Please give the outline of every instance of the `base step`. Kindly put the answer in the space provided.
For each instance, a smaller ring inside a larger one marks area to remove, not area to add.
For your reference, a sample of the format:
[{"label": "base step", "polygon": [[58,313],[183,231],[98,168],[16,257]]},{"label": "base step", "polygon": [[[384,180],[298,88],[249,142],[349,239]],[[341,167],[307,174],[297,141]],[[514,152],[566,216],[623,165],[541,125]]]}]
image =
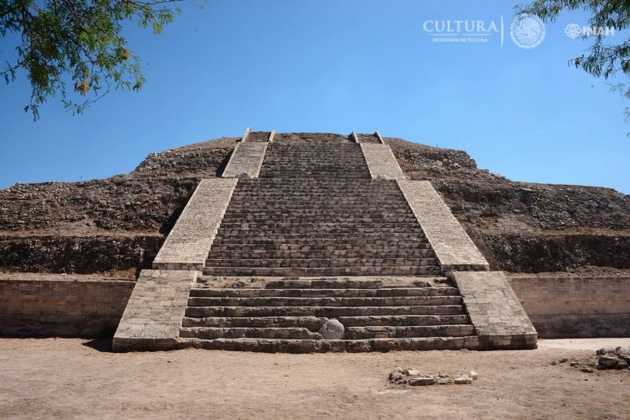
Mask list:
[{"label": "base step", "polygon": [[466,336],[464,337],[433,337],[386,339],[349,340],[313,340],[259,339],[218,339],[208,340],[193,338],[179,338],[180,347],[191,347],[214,350],[246,351],[276,353],[276,352],[295,353],[338,352],[371,352],[406,351],[451,350],[469,349],[476,350],[479,346],[478,336]]}]

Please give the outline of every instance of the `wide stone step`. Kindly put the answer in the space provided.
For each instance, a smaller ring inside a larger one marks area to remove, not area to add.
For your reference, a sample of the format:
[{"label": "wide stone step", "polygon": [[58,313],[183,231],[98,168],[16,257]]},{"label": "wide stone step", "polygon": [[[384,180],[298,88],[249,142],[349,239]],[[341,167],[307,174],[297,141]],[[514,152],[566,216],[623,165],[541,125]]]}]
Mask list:
[{"label": "wide stone step", "polygon": [[190,297],[304,297],[394,297],[417,296],[459,296],[459,292],[457,288],[453,287],[428,287],[408,288],[401,287],[397,288],[359,289],[336,289],[314,288],[310,289],[284,288],[280,289],[266,288],[193,288],[190,292]]},{"label": "wide stone step", "polygon": [[[341,238],[333,237],[321,237],[316,240],[310,237],[304,237],[304,235],[289,235],[277,238],[272,238],[256,236],[251,236],[240,241],[224,238],[218,238],[213,242],[213,246],[218,246],[231,245],[235,246],[252,245],[275,245],[273,246],[299,247],[309,246],[326,247],[333,246],[337,249],[344,249],[344,247],[355,248],[357,244],[363,244],[368,246],[377,247],[385,246],[389,245],[393,247],[412,247],[427,248],[431,246],[423,237],[417,233],[396,234],[390,241],[383,239],[381,233],[377,234],[365,234],[361,236],[354,235]],[[366,237],[370,239],[369,243],[365,244]]]},{"label": "wide stone step", "polygon": [[[309,288],[314,289],[318,288],[325,289],[362,289],[385,288],[394,288],[399,287],[406,288],[431,287],[432,283],[446,284],[448,281],[446,277],[398,277],[372,278],[368,277],[364,278],[348,277],[321,277],[323,278],[275,279],[268,280],[265,284],[265,288],[278,289],[304,289]],[[225,278],[202,277],[202,280],[225,279]],[[228,277],[227,279],[242,279],[236,277],[232,278]]]},{"label": "wide stone step", "polygon": [[211,327],[220,328],[235,327],[258,328],[287,328],[292,327],[305,328],[311,331],[318,331],[324,323],[325,319],[312,316],[284,317],[277,317],[272,316],[268,317],[206,317],[202,318],[184,317],[182,324],[183,327]]},{"label": "wide stone step", "polygon": [[361,258],[367,255],[377,255],[384,258],[433,258],[434,256],[432,249],[399,249],[385,250],[387,249],[341,250],[308,250],[298,251],[280,250],[268,247],[250,247],[252,246],[239,249],[222,247],[215,248],[210,255],[211,258],[218,258],[222,259],[229,258],[243,259],[248,258],[293,259],[305,258],[307,256],[313,259],[340,258]]},{"label": "wide stone step", "polygon": [[474,326],[461,324],[459,325],[441,325],[419,326],[380,326],[350,327],[346,328],[344,338],[349,339],[391,338],[422,337],[457,337],[474,335]]},{"label": "wide stone step", "polygon": [[272,268],[293,267],[308,268],[331,267],[344,267],[356,265],[367,267],[394,266],[396,265],[422,267],[431,266],[437,266],[438,262],[435,258],[378,258],[366,256],[362,258],[339,258],[317,259],[308,258],[298,259],[271,259],[267,258],[245,259],[241,259],[231,258],[227,259],[213,258],[208,258],[206,262],[206,267],[251,267]]},{"label": "wide stone step", "polygon": [[302,238],[314,243],[317,243],[320,238],[325,239],[336,239],[341,242],[345,241],[349,238],[355,240],[364,237],[381,236],[381,238],[391,235],[394,239],[410,239],[423,240],[424,238],[419,228],[412,227],[404,228],[358,229],[338,229],[334,228],[326,229],[322,229],[303,227],[292,229],[289,228],[285,229],[232,229],[224,228],[219,231],[219,236],[223,238],[231,238],[237,236],[244,236],[243,239],[250,239],[250,237],[257,240],[268,239],[279,239],[283,238],[296,239]]},{"label": "wide stone step", "polygon": [[469,336],[465,337],[430,337],[383,339],[351,340],[295,340],[251,339],[222,339],[206,340],[193,338],[189,339],[184,338],[180,339],[183,346],[190,346],[203,349],[236,351],[302,353],[327,352],[365,352],[378,351],[382,352],[393,351],[456,350],[465,348],[473,350],[479,348],[479,341],[477,336]]},{"label": "wide stone step", "polygon": [[209,317],[278,317],[301,316],[310,316],[330,318],[361,316],[384,316],[399,315],[403,316],[414,315],[462,315],[466,313],[463,305],[439,305],[435,306],[422,305],[418,306],[370,306],[366,307],[356,306],[261,306],[257,307],[239,306],[224,306],[186,307],[186,317],[202,318]]},{"label": "wide stone step", "polygon": [[279,223],[256,223],[243,221],[239,222],[228,222],[221,225],[221,230],[228,232],[236,232],[243,231],[256,232],[285,233],[294,235],[299,231],[311,231],[315,233],[344,232],[355,235],[368,234],[375,234],[384,232],[401,233],[415,233],[419,236],[423,234],[419,225],[415,223],[405,222],[373,222],[367,223],[363,222],[349,223],[330,223],[304,220],[299,222]]},{"label": "wide stone step", "polygon": [[[233,327],[282,328],[293,327],[306,328],[312,331],[318,331],[327,319],[313,316],[267,316],[263,317],[205,317],[201,318],[185,317],[182,322],[182,327],[211,327],[222,328]],[[338,320],[346,327],[403,326],[421,326],[469,324],[468,315],[401,315],[399,316],[367,316],[339,317]]]},{"label": "wide stone step", "polygon": [[338,320],[346,327],[371,326],[418,326],[441,325],[468,324],[469,320],[467,315],[390,315],[388,316],[363,316],[339,317]]},{"label": "wide stone step", "polygon": [[251,215],[245,216],[228,214],[221,223],[228,224],[241,224],[245,223],[249,224],[266,226],[271,225],[275,226],[280,225],[292,225],[307,222],[312,222],[325,225],[345,225],[382,223],[385,224],[414,224],[418,222],[413,215],[389,215],[385,214],[363,215],[358,215],[345,217],[337,214],[327,214],[323,212],[316,214],[297,214],[284,211],[285,212],[270,212],[255,216]]},{"label": "wide stone step", "polygon": [[268,297],[190,297],[187,304],[191,307],[200,306],[310,306],[339,306],[343,307],[350,306],[387,306],[440,305],[457,305],[462,303],[462,296],[450,296],[403,296],[381,297],[278,297],[274,296]]},{"label": "wide stone step", "polygon": [[371,266],[367,267],[357,266],[354,267],[276,267],[204,267],[202,272],[206,275],[225,276],[336,276],[343,275],[366,276],[389,275],[403,275],[412,276],[435,275],[441,274],[441,268],[437,266],[427,266],[423,267],[413,266]]},{"label": "wide stone step", "polygon": [[195,289],[210,288],[225,288],[229,289],[234,288],[242,289],[249,288],[260,288],[277,290],[282,289],[350,289],[407,288],[452,287],[453,283],[445,277],[441,276],[408,277],[404,276],[384,277],[345,277],[341,276],[327,277],[272,277],[224,276],[207,276],[203,275],[198,277]]},{"label": "wide stone step", "polygon": [[323,338],[320,334],[312,332],[306,328],[288,327],[290,328],[267,328],[263,327],[259,328],[234,327],[226,328],[204,327],[182,327],[180,330],[180,336],[186,338],[200,338],[205,339],[228,338],[259,338],[282,339],[319,339]]}]

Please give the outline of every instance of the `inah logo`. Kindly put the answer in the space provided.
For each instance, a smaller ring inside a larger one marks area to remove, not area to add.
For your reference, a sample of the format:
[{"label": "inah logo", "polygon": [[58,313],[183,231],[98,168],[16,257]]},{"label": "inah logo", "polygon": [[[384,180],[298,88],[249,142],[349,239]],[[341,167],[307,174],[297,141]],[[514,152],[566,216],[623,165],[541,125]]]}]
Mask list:
[{"label": "inah logo", "polygon": [[569,38],[574,39],[580,37],[582,30],[582,29],[579,24],[571,23],[573,24],[568,24],[565,28],[565,33]]},{"label": "inah logo", "polygon": [[545,28],[544,24],[540,18],[531,14],[524,13],[516,16],[512,22],[510,29],[510,34],[513,41],[516,45],[522,48],[529,49],[536,47],[542,42],[545,36]]},{"label": "inah logo", "polygon": [[592,36],[599,37],[606,37],[615,35],[615,27],[589,26],[581,26],[575,23],[570,23],[565,28],[565,33],[568,37],[572,39],[576,39],[580,37],[588,37]]}]

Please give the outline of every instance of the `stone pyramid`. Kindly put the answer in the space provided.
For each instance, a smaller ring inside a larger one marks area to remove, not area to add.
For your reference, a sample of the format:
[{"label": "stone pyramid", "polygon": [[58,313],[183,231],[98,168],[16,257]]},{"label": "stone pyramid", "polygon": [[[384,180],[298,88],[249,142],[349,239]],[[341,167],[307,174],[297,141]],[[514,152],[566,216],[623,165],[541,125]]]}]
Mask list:
[{"label": "stone pyramid", "polygon": [[302,135],[246,131],[231,156],[220,177],[201,181],[153,262],[153,269],[142,271],[114,338],[115,351],[171,349],[192,346],[213,349],[292,352],[520,348],[536,348],[537,334],[502,272],[489,272],[489,265],[430,182],[407,180],[390,148],[379,134],[323,135]]}]

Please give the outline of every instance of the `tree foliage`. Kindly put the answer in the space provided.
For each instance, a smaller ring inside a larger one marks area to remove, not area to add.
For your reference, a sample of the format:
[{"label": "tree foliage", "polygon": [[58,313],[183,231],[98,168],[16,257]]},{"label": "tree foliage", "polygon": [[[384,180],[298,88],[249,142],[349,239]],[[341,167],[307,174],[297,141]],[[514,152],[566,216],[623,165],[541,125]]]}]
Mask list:
[{"label": "tree foliage", "polygon": [[154,33],[160,33],[165,25],[172,21],[177,10],[172,7],[176,0],[0,0],[0,37],[5,38],[14,33],[18,40],[14,56],[5,61],[5,67],[0,70],[7,83],[14,81],[18,73],[24,71],[29,80],[32,88],[30,99],[24,110],[32,113],[35,120],[39,117],[39,106],[51,97],[59,95],[64,105],[79,114],[91,103],[113,89],[124,89],[134,91],[141,89],[144,81],[138,58],[130,51],[122,34],[122,24],[126,21],[134,21],[145,28],[151,28]]},{"label": "tree foliage", "polygon": [[[535,14],[544,21],[554,21],[563,10],[584,10],[590,14],[589,25],[593,28],[611,28],[618,33],[630,27],[630,0],[534,0],[531,4],[520,8],[520,12]],[[605,31],[595,31],[587,37],[593,39],[593,43],[587,52],[570,60],[571,64],[598,78],[608,79],[616,75],[620,75],[625,78],[630,75],[630,40],[624,40],[615,44],[609,44],[605,42],[608,38]],[[630,88],[625,81],[611,85],[611,90],[621,93],[625,98],[630,98]],[[630,109],[626,108],[625,112],[627,121],[630,119]]]}]

